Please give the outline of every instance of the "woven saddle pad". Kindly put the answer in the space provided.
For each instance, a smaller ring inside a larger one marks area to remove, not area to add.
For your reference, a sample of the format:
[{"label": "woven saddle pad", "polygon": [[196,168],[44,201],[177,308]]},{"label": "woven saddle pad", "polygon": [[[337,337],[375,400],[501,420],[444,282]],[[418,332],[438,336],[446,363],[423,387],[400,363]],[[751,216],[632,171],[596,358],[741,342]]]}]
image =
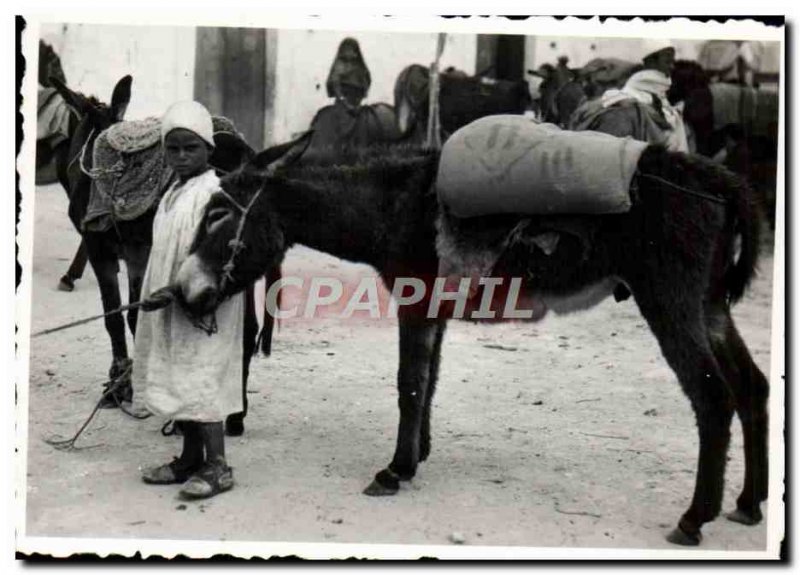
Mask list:
[{"label": "woven saddle pad", "polygon": [[[132,220],[141,216],[155,205],[166,191],[174,176],[172,169],[167,165],[160,142],[161,119],[157,118],[148,118],[142,120],[126,121],[115,124],[100,134],[95,141],[93,152],[93,179],[89,203],[83,225],[85,231],[101,232],[110,228],[115,220]],[[225,133],[241,138],[230,119],[222,117],[213,117],[214,135]]]}]

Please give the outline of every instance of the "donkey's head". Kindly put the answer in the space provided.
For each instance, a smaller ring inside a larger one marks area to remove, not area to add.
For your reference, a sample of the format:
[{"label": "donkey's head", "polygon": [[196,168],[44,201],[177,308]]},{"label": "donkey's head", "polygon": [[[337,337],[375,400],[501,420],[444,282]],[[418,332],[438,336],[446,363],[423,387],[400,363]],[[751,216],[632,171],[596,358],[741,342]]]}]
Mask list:
[{"label": "donkey's head", "polygon": [[67,87],[63,81],[57,77],[51,77],[50,81],[71,109],[80,119],[91,123],[97,133],[122,120],[129,104],[131,95],[132,76],[126,75],[118,81],[113,90],[110,104],[105,104],[92,97],[88,97]]},{"label": "donkey's head", "polygon": [[189,256],[180,268],[177,279],[184,305],[195,315],[200,316],[213,311],[223,299],[241,291],[261,277],[268,270],[280,264],[287,247],[280,219],[273,200],[275,189],[285,183],[280,171],[295,162],[302,156],[311,140],[311,131],[296,140],[264,150],[238,169],[221,180],[221,191],[212,195],[196,233]]},{"label": "donkey's head", "polygon": [[59,166],[59,179],[70,197],[70,217],[76,226],[80,226],[90,194],[90,180],[82,173],[81,164],[84,160],[90,166],[92,153],[84,153],[92,147],[93,139],[112,124],[122,121],[131,97],[132,76],[126,75],[118,81],[113,90],[110,104],[106,104],[91,96],[86,96],[71,89],[57,77],[51,77],[50,82],[62,97],[74,114],[75,120],[70,122],[69,150],[64,159],[63,165]]},{"label": "donkey's head", "polygon": [[708,91],[710,82],[710,76],[697,62],[686,60],[676,60],[671,73],[671,85],[667,93],[668,100],[673,104],[685,100],[694,92],[699,90]]},{"label": "donkey's head", "polygon": [[38,81],[41,86],[49,87],[52,86],[52,78],[59,79],[62,83],[67,83],[60,59],[53,47],[42,40],[39,40],[39,58]]}]

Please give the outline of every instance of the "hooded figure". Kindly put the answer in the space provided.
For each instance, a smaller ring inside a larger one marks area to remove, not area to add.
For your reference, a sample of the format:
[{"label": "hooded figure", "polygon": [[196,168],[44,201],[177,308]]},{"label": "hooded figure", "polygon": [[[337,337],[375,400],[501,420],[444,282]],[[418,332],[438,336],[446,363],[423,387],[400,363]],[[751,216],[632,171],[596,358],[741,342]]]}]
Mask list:
[{"label": "hooded figure", "polygon": [[340,44],[326,82],[326,87],[328,96],[337,100],[352,108],[358,107],[367,94],[371,84],[371,76],[362,56],[358,42],[352,38],[346,38]]},{"label": "hooded figure", "polygon": [[380,103],[369,105],[362,105],[362,101],[366,96],[371,83],[371,77],[363,58],[357,40],[347,37],[340,45],[326,81],[327,95],[335,99],[334,103],[318,110],[311,122],[310,129],[314,132],[309,146],[303,158],[336,158],[346,149],[360,147],[380,142],[387,142],[396,140],[400,137],[394,112],[390,106]]}]

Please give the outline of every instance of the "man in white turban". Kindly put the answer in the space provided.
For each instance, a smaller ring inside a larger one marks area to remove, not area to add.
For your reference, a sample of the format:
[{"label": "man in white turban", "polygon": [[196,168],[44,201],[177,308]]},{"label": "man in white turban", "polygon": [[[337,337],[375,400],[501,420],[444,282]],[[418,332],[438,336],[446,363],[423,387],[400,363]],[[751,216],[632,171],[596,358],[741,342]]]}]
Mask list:
[{"label": "man in white turban", "polygon": [[605,108],[626,100],[635,100],[654,107],[670,127],[666,135],[666,145],[670,150],[689,152],[688,140],[681,110],[671,105],[667,98],[667,93],[671,85],[670,75],[675,59],[675,50],[668,40],[653,39],[644,41],[643,69],[633,74],[626,82],[622,89],[606,91],[602,97],[602,103]]},{"label": "man in white turban", "polygon": [[[183,453],[171,462],[144,470],[142,478],[148,484],[183,484],[180,494],[187,498],[209,497],[233,487],[232,472],[225,459],[223,422],[227,415],[243,411],[242,389],[244,309],[244,293],[221,303],[216,312],[217,332],[211,337],[196,327],[179,306],[175,305],[140,315],[135,344],[135,367],[133,373],[134,405],[179,423],[183,434]],[[153,225],[153,243],[142,289],[144,297],[157,290],[174,284],[179,268],[188,255],[195,233],[211,195],[219,189],[219,179],[207,162],[214,145],[212,120],[208,111],[199,103],[190,101],[173,104],[162,119],[162,140],[166,161],[176,173],[177,179],[161,199]]]}]

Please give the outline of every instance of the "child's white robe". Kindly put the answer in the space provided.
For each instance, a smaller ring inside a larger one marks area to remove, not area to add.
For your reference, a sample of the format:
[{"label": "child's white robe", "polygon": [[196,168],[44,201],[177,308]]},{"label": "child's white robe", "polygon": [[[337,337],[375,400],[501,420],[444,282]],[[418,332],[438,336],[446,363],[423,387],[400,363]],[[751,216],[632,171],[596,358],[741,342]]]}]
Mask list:
[{"label": "child's white robe", "polygon": [[[171,419],[205,422],[223,421],[227,415],[242,411],[242,379],[244,294],[240,294],[224,302],[216,311],[218,332],[210,336],[193,325],[177,303],[155,312],[140,312],[136,333],[133,377],[134,405]],[[211,169],[182,184],[174,183],[161,200],[153,224],[153,243],[141,292],[143,297],[174,282],[181,264],[186,259],[197,228],[211,195],[219,188],[219,179]]]}]

